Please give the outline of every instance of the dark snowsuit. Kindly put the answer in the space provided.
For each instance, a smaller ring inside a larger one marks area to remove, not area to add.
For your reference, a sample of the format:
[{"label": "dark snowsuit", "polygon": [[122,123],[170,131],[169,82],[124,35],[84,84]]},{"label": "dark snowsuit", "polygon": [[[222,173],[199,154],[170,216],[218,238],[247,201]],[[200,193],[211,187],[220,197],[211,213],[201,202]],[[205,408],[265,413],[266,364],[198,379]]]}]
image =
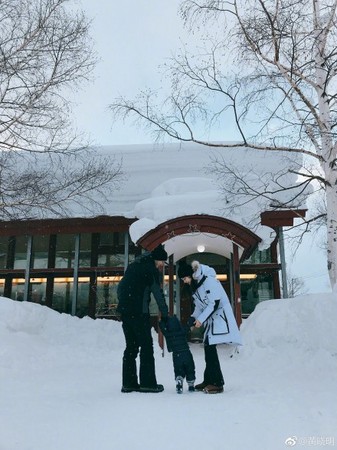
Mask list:
[{"label": "dark snowsuit", "polygon": [[[153,387],[157,385],[155,370],[155,366],[149,309],[149,305],[152,293],[158,305],[160,311],[163,317],[167,317],[168,311],[164,296],[159,283],[159,272],[155,265],[153,257],[149,254],[144,254],[129,265],[122,279],[119,284],[117,293],[118,297],[118,304],[117,311],[121,316],[123,331],[125,336],[126,346],[123,356],[122,381],[124,387],[130,388],[143,387]],[[140,358],[139,379],[139,385],[138,382],[136,360],[138,353]]]},{"label": "dark snowsuit", "polygon": [[175,378],[179,377],[186,378],[187,382],[195,382],[195,366],[192,354],[187,341],[187,330],[182,325],[176,316],[173,316],[159,322],[160,329],[165,337],[167,348],[169,352],[172,352],[173,362]]}]

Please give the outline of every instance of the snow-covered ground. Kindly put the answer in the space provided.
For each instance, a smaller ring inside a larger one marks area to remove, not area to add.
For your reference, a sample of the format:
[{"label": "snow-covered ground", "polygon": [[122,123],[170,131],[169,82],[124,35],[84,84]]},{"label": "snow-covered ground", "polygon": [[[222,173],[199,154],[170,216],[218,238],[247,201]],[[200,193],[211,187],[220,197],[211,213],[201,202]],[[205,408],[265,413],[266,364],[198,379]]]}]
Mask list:
[{"label": "snow-covered ground", "polygon": [[[120,323],[106,320],[80,319],[55,312],[43,306],[0,298],[0,450],[184,450],[189,448],[216,450],[276,450],[288,448],[337,447],[337,294],[314,294],[287,300],[274,300],[261,303],[241,328],[244,344],[239,353],[234,354],[223,346],[219,346],[222,367],[226,382],[225,393],[216,395],[207,395],[199,392],[176,395],[171,354],[162,355],[154,332],[157,376],[159,382],[164,384],[166,390],[160,394],[121,393],[121,363],[124,341]],[[204,365],[202,344],[190,344],[197,370],[197,382],[201,382]]]}]

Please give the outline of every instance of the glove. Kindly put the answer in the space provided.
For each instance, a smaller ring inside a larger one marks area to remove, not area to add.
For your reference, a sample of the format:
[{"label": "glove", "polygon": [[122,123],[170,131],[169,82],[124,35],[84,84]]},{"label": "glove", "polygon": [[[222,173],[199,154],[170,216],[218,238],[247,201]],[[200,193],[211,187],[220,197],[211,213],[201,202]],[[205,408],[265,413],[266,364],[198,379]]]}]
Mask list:
[{"label": "glove", "polygon": [[190,316],[187,321],[187,324],[189,328],[193,327],[196,319],[192,316]]}]

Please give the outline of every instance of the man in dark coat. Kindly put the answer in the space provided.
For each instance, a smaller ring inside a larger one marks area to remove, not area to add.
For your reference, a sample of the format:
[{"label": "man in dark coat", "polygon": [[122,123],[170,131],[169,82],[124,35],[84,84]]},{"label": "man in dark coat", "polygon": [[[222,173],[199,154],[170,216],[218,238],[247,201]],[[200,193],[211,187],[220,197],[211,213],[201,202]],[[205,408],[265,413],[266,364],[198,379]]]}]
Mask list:
[{"label": "man in dark coat", "polygon": [[[146,253],[142,255],[129,265],[118,287],[118,305],[117,310],[121,316],[123,331],[125,336],[126,346],[123,356],[122,377],[122,392],[160,392],[164,390],[163,386],[157,383],[155,372],[155,366],[149,307],[152,293],[156,301],[163,321],[168,318],[168,310],[163,292],[160,286],[159,277],[160,273],[168,256],[162,244],[150,253]],[[139,384],[138,382],[136,360],[138,353],[140,361],[139,376]]]},{"label": "man in dark coat", "polygon": [[195,366],[193,358],[187,339],[187,330],[181,323],[176,316],[167,318],[167,320],[161,320],[159,323],[160,328],[165,338],[168,351],[172,353],[173,364],[176,384],[176,392],[180,394],[183,392],[183,381],[185,377],[188,385],[188,392],[194,392],[195,372]]}]

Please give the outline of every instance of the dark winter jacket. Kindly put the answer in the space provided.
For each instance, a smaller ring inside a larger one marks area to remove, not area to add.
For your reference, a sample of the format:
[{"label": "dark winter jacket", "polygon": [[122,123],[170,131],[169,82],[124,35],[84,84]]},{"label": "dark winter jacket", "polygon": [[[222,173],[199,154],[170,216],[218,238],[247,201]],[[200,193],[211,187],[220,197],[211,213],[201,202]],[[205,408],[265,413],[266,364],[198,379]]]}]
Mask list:
[{"label": "dark winter jacket", "polygon": [[117,294],[118,298],[118,305],[117,310],[122,316],[125,315],[131,316],[136,315],[149,314],[149,305],[152,293],[157,303],[159,309],[163,317],[167,317],[168,313],[168,309],[166,304],[164,295],[159,282],[159,272],[150,253],[147,253],[135,259],[135,261],[129,265],[123,277],[118,286]]},{"label": "dark winter jacket", "polygon": [[159,322],[160,329],[165,337],[167,348],[169,352],[176,352],[189,351],[189,346],[187,340],[187,330],[181,323],[176,316],[173,316],[164,321],[163,320]]}]

